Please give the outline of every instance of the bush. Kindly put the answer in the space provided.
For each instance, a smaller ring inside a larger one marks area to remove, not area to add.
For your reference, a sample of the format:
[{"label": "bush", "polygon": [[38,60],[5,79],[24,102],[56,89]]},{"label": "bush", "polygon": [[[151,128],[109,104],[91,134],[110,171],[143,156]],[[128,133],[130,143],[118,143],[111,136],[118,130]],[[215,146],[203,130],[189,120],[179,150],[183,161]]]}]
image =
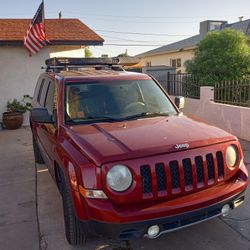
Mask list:
[{"label": "bush", "polygon": [[230,29],[226,29],[222,31],[213,31],[208,33],[203,40],[199,43],[197,48],[193,59],[186,62],[186,66],[187,72],[193,74],[201,85],[213,85],[216,83],[223,81],[228,81],[238,79],[243,79],[247,77],[250,73],[250,49],[247,43],[247,39],[242,32]]}]

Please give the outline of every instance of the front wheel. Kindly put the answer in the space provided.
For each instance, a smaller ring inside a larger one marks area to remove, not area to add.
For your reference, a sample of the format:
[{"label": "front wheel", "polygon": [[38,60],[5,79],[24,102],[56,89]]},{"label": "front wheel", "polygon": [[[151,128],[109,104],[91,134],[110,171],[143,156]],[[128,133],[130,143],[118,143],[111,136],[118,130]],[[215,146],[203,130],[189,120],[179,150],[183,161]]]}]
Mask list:
[{"label": "front wheel", "polygon": [[61,192],[62,196],[63,206],[64,215],[65,231],[66,237],[70,245],[81,245],[85,243],[86,241],[86,234],[82,227],[81,228],[80,222],[76,217],[74,211],[69,191],[64,179],[63,177],[62,179]]}]

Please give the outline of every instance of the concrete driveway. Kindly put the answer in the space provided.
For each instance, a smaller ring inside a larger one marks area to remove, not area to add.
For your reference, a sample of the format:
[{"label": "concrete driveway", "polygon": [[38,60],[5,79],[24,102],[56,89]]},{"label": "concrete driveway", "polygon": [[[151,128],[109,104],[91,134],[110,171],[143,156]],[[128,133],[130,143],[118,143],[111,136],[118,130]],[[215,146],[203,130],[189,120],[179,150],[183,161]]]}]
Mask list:
[{"label": "concrete driveway", "polygon": [[[247,199],[241,207],[231,212],[231,214],[223,220],[218,218],[210,221],[165,235],[156,240],[140,239],[131,241],[127,243],[121,242],[113,242],[105,239],[97,238],[92,238],[88,240],[85,246],[77,247],[71,247],[66,241],[64,234],[64,229],[61,199],[58,191],[49,174],[45,165],[39,165],[35,166],[32,149],[31,134],[29,129],[20,129],[15,131],[0,131],[0,212],[0,249],[7,249],[11,250],[20,249],[81,249],[111,250],[126,249],[169,249],[193,249],[191,250],[200,249],[238,249],[250,249],[250,192],[247,193]],[[250,169],[250,143],[242,141],[242,144],[248,169]]]}]

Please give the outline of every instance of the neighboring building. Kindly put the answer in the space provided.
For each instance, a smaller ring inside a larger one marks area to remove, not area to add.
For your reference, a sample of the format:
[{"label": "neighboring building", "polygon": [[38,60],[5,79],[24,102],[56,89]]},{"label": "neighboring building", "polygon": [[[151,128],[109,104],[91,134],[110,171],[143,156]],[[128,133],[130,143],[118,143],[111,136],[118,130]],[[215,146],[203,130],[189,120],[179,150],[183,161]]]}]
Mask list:
[{"label": "neighboring building", "polygon": [[92,30],[84,24],[79,19],[45,19],[45,28],[50,44],[41,49],[37,54],[30,56],[28,52],[23,45],[23,39],[31,20],[29,19],[0,19],[0,103],[0,122],[2,119],[2,113],[7,110],[5,107],[8,100],[14,98],[21,99],[24,94],[33,95],[34,90],[38,76],[43,71],[40,66],[43,66],[46,58],[58,56],[84,57],[84,47],[92,45],[103,45],[104,40]]},{"label": "neighboring building", "polygon": [[[177,73],[185,73],[185,67],[184,65],[185,61],[192,59],[194,55],[194,50],[197,46],[197,45],[208,32],[214,30],[222,30],[226,28],[231,28],[237,30],[241,30],[246,35],[250,35],[250,19],[244,21],[228,24],[227,21],[222,21],[210,20],[204,21],[200,23],[200,30],[199,34],[186,39],[151,50],[138,55],[136,56],[141,59],[140,64],[142,66],[151,66],[164,65],[174,67],[177,69]],[[250,47],[250,41],[249,44]]]}]

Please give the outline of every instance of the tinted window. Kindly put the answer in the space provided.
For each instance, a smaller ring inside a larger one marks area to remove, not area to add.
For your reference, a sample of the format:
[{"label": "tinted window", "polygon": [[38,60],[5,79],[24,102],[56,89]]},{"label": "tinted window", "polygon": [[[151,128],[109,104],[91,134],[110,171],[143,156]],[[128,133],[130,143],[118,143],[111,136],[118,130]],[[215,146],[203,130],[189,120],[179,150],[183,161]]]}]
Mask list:
[{"label": "tinted window", "polygon": [[46,97],[45,106],[48,110],[48,111],[52,116],[53,114],[53,120],[56,121],[56,117],[57,103],[57,89],[54,82],[50,82],[48,88]]},{"label": "tinted window", "polygon": [[41,95],[43,88],[45,80],[46,79],[42,79],[41,84],[37,86],[39,86],[39,88],[37,96],[37,102],[40,103]]},{"label": "tinted window", "polygon": [[50,82],[49,81],[49,85],[48,87],[46,99],[45,106],[51,114],[52,112],[53,114],[54,106],[54,94],[55,90],[54,83]]},{"label": "tinted window", "polygon": [[48,88],[50,82],[47,80],[43,82],[42,81],[41,88],[41,92],[39,92],[39,102],[41,106],[44,106],[45,104],[45,99],[47,94]]},{"label": "tinted window", "polygon": [[39,78],[37,82],[33,97],[33,100],[37,101],[39,90],[40,92],[41,83],[43,79],[41,78]]}]

